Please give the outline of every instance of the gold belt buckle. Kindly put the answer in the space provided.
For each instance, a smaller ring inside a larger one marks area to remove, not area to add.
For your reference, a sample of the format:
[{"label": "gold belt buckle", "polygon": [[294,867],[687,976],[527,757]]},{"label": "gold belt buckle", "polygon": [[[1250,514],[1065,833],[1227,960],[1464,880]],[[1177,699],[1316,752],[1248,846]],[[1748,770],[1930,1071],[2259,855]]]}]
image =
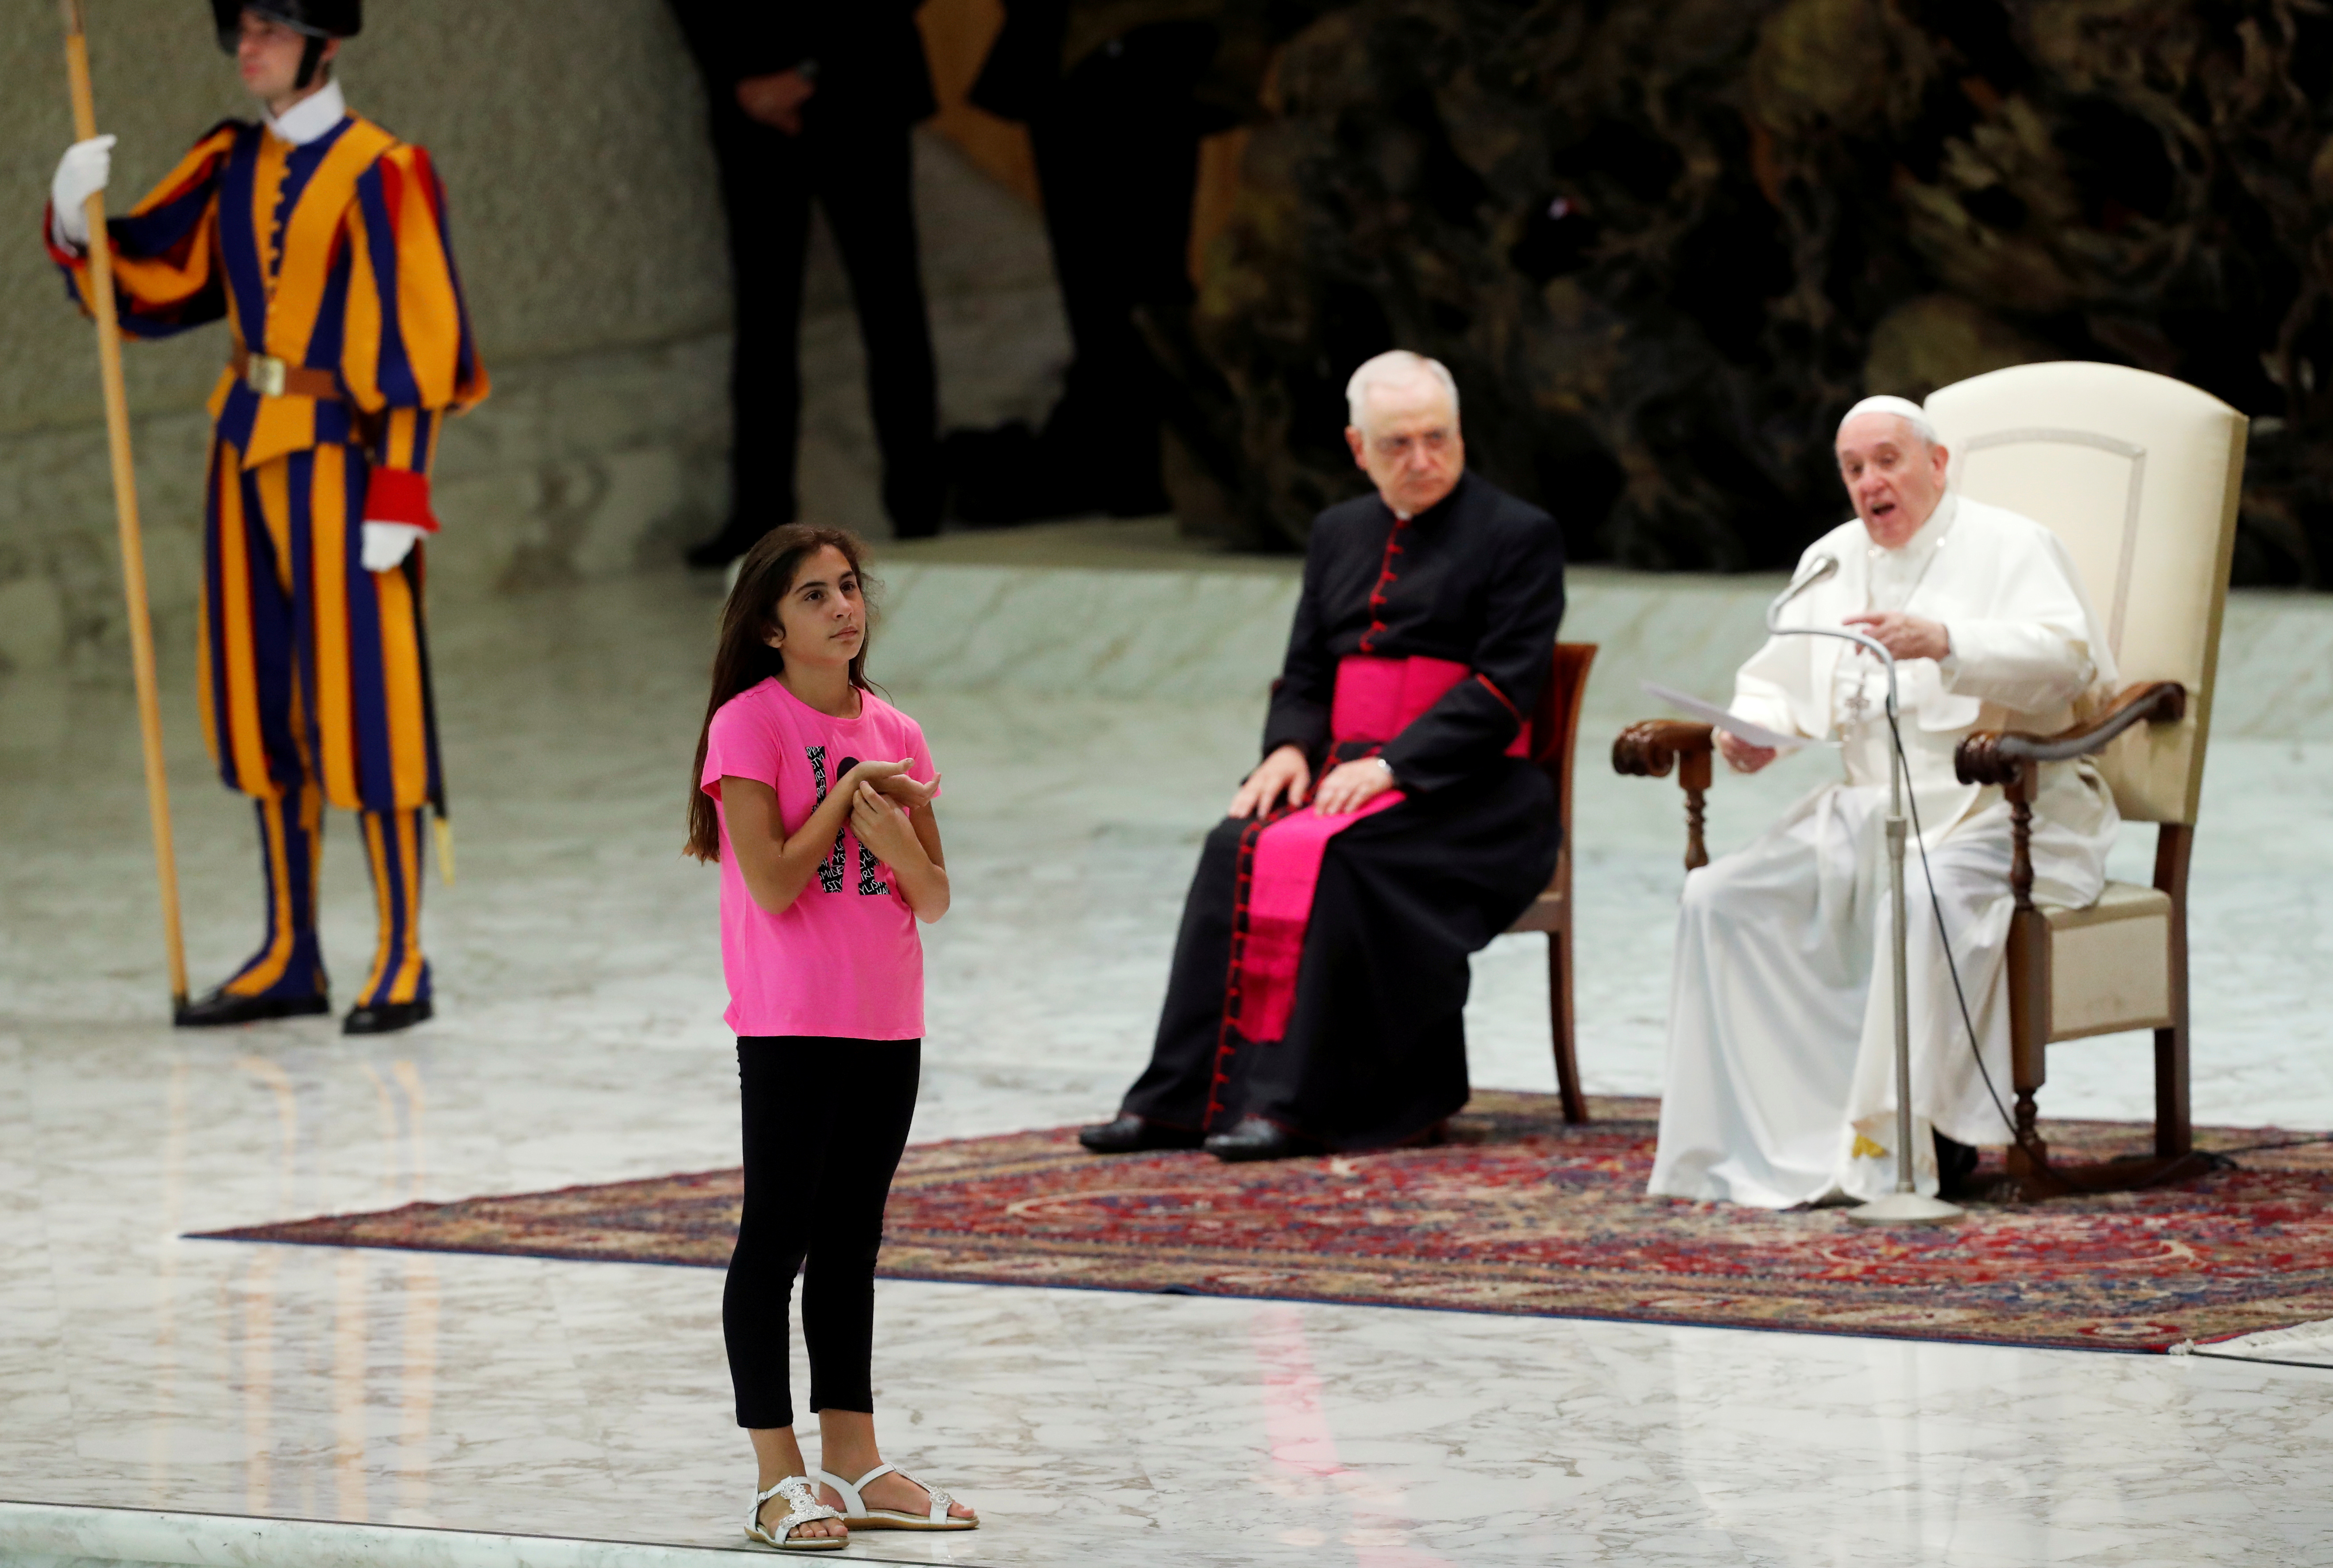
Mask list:
[{"label": "gold belt buckle", "polygon": [[281,398],[285,392],[287,364],[283,359],[265,354],[254,354],[248,357],[245,375],[245,386],[262,397]]}]

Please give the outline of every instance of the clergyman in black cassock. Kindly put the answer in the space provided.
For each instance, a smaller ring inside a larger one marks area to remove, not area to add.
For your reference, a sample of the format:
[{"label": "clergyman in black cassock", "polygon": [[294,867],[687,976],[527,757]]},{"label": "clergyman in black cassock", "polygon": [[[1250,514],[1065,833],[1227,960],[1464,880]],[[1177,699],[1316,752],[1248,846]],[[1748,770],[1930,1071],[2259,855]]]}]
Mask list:
[{"label": "clergyman in black cassock", "polygon": [[[1261,831],[1311,806],[1224,821],[1207,836],[1186,908],[1151,1062],[1125,1099],[1123,1112],[1187,1144],[1259,1117],[1287,1132],[1286,1150],[1384,1148],[1417,1138],[1461,1108],[1469,1096],[1463,1019],[1471,955],[1504,930],[1550,881],[1558,848],[1558,815],[1551,781],[1516,746],[1547,678],[1563,605],[1561,533],[1548,514],[1467,473],[1443,500],[1405,521],[1376,494],[1330,507],[1315,520],[1283,673],[1274,687],[1263,737],[1265,755],[1288,743],[1303,747],[1316,776],[1337,763],[1376,755],[1389,767],[1399,803],[1358,818],[1326,840],[1282,1028],[1261,1038],[1243,1030],[1243,982],[1234,944],[1246,935],[1248,878]],[[1340,672],[1378,659],[1456,666],[1455,683],[1391,736],[1337,740]]]}]

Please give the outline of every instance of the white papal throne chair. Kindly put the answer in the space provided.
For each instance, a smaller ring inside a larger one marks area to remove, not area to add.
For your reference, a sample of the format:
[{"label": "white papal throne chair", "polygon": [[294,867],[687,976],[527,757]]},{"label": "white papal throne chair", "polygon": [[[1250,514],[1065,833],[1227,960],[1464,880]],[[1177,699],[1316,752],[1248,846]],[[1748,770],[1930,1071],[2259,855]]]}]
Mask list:
[{"label": "white papal throne chair", "polygon": [[[2011,1174],[2037,1195],[2166,1179],[2194,1164],[2189,1102],[2187,887],[2235,531],[2248,419],[2194,387],[2146,371],[2098,363],[2053,361],[1998,370],[1937,390],[1925,406],[1952,455],[1953,483],[1965,495],[2034,516],[2062,538],[2106,630],[2123,689],[2108,706],[2057,736],[1981,732],[1963,740],[1955,762],[1963,782],[2000,784],[2013,805],[2015,910],[2007,960],[2017,1140],[2007,1154]],[[2058,1042],[2139,1028],[2154,1031],[2155,1158],[2076,1172],[2053,1171],[2035,1127],[2035,1095],[2046,1082],[2046,1047]],[[2157,824],[2153,886],[2109,882],[2098,904],[2079,911],[2037,907],[2031,895],[2030,805],[2040,764],[2088,755],[2111,788],[2125,822]]]},{"label": "white papal throne chair", "polygon": [[[2036,517],[2063,539],[2106,629],[2122,688],[2109,703],[2056,736],[1981,731],[1963,741],[1955,762],[1963,782],[1999,784],[2012,805],[2014,911],[2007,963],[2017,1134],[2007,1157],[2011,1175],[2037,1197],[2162,1181],[2202,1167],[2191,1141],[2186,926],[2188,868],[2198,807],[2248,421],[2234,409],[2188,384],[2125,367],[2069,361],[2011,367],[1938,390],[1925,406],[1952,455],[1952,484],[1963,494]],[[2057,1042],[2127,1030],[2153,1030],[2156,1120],[2155,1156],[2074,1171],[2052,1168],[2036,1128],[2036,1095],[2046,1082],[2046,1047]],[[2098,904],[2078,910],[2037,907],[2031,895],[2030,807],[2040,763],[2090,756],[2113,792],[2124,821],[2157,825],[2154,885],[2109,882]],[[1675,767],[1687,799],[1687,869],[1707,863],[1702,829],[1704,793],[1713,780],[1709,725],[1655,719],[1628,726],[1614,743],[1614,766],[1621,773],[1664,777]]]}]

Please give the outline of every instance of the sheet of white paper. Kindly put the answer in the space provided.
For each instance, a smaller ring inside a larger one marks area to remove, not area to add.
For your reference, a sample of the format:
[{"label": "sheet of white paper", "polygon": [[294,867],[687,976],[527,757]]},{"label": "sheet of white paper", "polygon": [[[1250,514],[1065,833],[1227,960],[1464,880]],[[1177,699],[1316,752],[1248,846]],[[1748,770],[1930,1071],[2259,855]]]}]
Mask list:
[{"label": "sheet of white paper", "polygon": [[1723,728],[1754,746],[1787,751],[1811,746],[1833,746],[1835,742],[1811,740],[1806,737],[1781,734],[1742,718],[1719,707],[1647,679],[1639,683],[1645,693],[1685,711],[1688,716]]}]

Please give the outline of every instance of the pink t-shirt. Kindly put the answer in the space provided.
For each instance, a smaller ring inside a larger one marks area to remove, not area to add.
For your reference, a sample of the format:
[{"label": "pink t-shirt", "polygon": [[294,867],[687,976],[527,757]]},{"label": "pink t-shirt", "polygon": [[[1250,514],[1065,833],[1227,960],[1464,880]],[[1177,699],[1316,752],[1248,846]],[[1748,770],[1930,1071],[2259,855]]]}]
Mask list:
[{"label": "pink t-shirt", "polygon": [[[923,1033],[923,960],[916,918],[885,868],[845,824],[832,850],[787,909],[773,915],[755,902],[737,866],[725,809],[721,813],[721,914],[724,967],[731,998],[725,1020],[740,1035],[811,1035],[885,1040],[920,1038]],[[724,775],[763,782],[774,788],[784,833],[797,832],[852,761],[912,759],[911,776],[927,783],[936,775],[920,726],[890,705],[863,691],[859,718],[837,718],[811,708],[773,677],[725,702],[712,718],[700,786],[718,803]]]}]

